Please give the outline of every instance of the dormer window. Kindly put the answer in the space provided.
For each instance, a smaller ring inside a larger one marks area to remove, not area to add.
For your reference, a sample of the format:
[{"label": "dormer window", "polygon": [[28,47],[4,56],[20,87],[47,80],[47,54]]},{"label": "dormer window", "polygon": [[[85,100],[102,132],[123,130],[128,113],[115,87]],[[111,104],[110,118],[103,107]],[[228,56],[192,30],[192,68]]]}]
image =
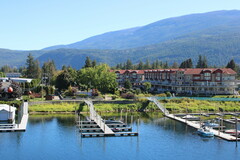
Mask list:
[{"label": "dormer window", "polygon": [[204,74],[204,79],[206,80],[210,80],[211,78],[211,73],[207,73],[209,72],[205,73]]}]

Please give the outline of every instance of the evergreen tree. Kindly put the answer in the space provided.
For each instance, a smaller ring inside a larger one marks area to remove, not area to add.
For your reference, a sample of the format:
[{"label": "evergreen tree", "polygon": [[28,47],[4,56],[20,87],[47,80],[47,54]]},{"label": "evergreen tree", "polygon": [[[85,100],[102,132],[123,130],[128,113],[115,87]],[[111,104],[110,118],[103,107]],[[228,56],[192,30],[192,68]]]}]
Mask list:
[{"label": "evergreen tree", "polygon": [[202,57],[200,54],[198,60],[196,67],[197,68],[202,68],[203,64],[202,66],[202,60],[203,62]]},{"label": "evergreen tree", "polygon": [[92,63],[89,57],[87,55],[85,62],[85,64],[84,68],[92,67]]},{"label": "evergreen tree", "polygon": [[172,68],[177,69],[178,67],[178,63],[176,62],[174,62],[172,66]]},{"label": "evergreen tree", "polygon": [[191,58],[189,59],[188,59],[184,61],[181,63],[179,68],[193,68],[193,66]]},{"label": "evergreen tree", "polygon": [[128,59],[126,63],[126,69],[132,69],[133,67],[132,63],[130,59]]},{"label": "evergreen tree", "polygon": [[150,68],[150,63],[148,59],[147,58],[145,65],[144,64],[144,69],[150,69],[151,67]]},{"label": "evergreen tree", "polygon": [[50,83],[54,76],[56,72],[56,67],[54,61],[52,60],[53,61],[44,62],[43,67],[42,65],[42,70],[43,76],[48,78],[47,81],[49,83]]},{"label": "evergreen tree", "polygon": [[169,68],[168,63],[168,61],[166,61],[163,67],[165,69]]},{"label": "evergreen tree", "polygon": [[144,65],[142,61],[140,61],[138,65],[137,69],[140,70],[144,69]]},{"label": "evergreen tree", "polygon": [[155,66],[156,64],[156,69],[160,69],[161,67],[159,60],[157,58],[156,62]]},{"label": "evergreen tree", "polygon": [[206,56],[203,57],[202,68],[208,68],[208,66]]},{"label": "evergreen tree", "polygon": [[26,67],[27,65],[26,70],[26,77],[28,78],[32,78],[35,76],[33,76],[35,64],[34,63],[34,58],[30,52],[29,54],[26,61]]},{"label": "evergreen tree", "polygon": [[97,63],[95,59],[92,63],[92,67],[94,67],[98,64]]},{"label": "evergreen tree", "polygon": [[237,71],[237,66],[234,60],[232,60],[234,59],[230,60],[227,64],[226,68],[230,68],[234,70],[235,71]]},{"label": "evergreen tree", "polygon": [[67,68],[67,66],[65,65],[63,65],[61,70],[66,70]]}]

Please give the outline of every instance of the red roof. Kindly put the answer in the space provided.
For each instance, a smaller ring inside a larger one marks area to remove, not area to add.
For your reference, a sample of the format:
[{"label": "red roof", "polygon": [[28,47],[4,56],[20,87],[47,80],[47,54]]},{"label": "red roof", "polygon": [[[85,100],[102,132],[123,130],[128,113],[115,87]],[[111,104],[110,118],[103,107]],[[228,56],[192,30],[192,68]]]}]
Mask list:
[{"label": "red roof", "polygon": [[210,71],[211,73],[215,73],[214,72],[219,70],[220,71],[223,73],[228,74],[237,74],[235,71],[230,68],[196,68],[192,69],[188,68],[189,69],[185,69],[185,73],[183,74],[200,74],[204,72]]},{"label": "red roof", "polygon": [[145,70],[111,70],[111,72],[114,72],[115,71],[115,73],[125,74],[127,72],[131,73],[136,72],[138,74],[144,74],[144,72],[159,72],[157,71],[167,72],[165,71],[169,72],[184,71],[184,74],[200,74],[204,72],[208,72],[206,71],[213,73],[217,71],[220,71],[225,74],[238,74],[235,71],[230,68],[187,68],[185,69],[159,69]]}]

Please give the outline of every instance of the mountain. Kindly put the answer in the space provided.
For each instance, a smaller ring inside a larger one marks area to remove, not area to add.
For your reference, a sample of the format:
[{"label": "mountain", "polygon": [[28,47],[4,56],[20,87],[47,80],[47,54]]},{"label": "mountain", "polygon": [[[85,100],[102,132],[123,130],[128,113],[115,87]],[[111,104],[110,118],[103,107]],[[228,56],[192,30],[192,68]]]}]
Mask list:
[{"label": "mountain", "polygon": [[240,24],[240,11],[236,10],[229,11],[219,11],[197,14],[195,14],[161,20],[151,24],[145,26],[128,29],[118,31],[110,32],[88,38],[82,41],[67,45],[62,45],[45,48],[47,50],[57,49],[61,48],[84,49],[126,49],[139,47],[176,39],[183,36],[187,34],[192,34],[196,32],[212,29],[213,30],[217,27],[221,29],[230,26],[234,26],[239,28]]},{"label": "mountain", "polygon": [[98,35],[76,43],[68,45],[53,46],[42,50],[34,51],[16,51],[4,49],[0,49],[0,59],[1,65],[7,64],[11,66],[15,66],[24,65],[28,54],[30,53],[42,63],[52,58],[59,69],[64,65],[70,65],[75,68],[81,68],[84,64],[86,56],[90,56],[91,59],[95,59],[101,63],[107,63],[112,66],[116,65],[118,63],[126,62],[127,59],[131,59],[133,63],[137,63],[141,60],[144,61],[148,59],[151,61],[158,59],[162,61],[167,61],[170,63],[176,62],[180,63],[188,58],[192,58],[194,63],[196,63],[199,54],[206,56],[210,65],[225,66],[227,62],[233,58],[236,62],[240,64],[240,11],[234,10],[230,11],[219,11],[199,14],[195,14],[172,18],[163,20],[141,27],[106,33],[102,35]]},{"label": "mountain", "polygon": [[24,65],[26,61],[26,59],[30,52],[35,58],[36,58],[45,53],[45,51],[22,51],[14,50],[4,49],[0,49],[0,66],[7,65],[14,67],[18,67]]},{"label": "mountain", "polygon": [[157,59],[164,61],[168,61],[170,64],[174,62],[178,62],[179,64],[183,61],[189,58],[192,58],[194,63],[197,64],[198,55],[204,55],[207,57],[209,65],[225,66],[227,62],[233,59],[240,64],[240,33],[233,32],[233,33],[214,35],[209,34],[208,35],[206,31],[205,34],[199,35],[185,36],[181,38],[176,40],[172,40],[152,45],[132,49],[120,50],[90,50],[68,49],[62,49],[52,50],[42,55],[38,58],[40,62],[46,61],[53,58],[58,68],[61,68],[63,64],[72,66],[75,68],[80,68],[84,65],[86,56],[90,56],[91,59],[95,59],[99,62],[107,63],[112,66],[116,65],[118,63],[122,63],[127,61],[127,59],[131,59],[133,63],[137,63],[141,60],[144,61],[148,60],[153,61]]}]

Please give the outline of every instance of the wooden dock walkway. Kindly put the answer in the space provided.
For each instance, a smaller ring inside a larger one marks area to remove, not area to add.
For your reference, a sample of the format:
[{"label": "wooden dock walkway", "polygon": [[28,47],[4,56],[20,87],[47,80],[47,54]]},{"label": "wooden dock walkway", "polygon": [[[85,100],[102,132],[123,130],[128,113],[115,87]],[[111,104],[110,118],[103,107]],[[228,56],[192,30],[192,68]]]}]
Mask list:
[{"label": "wooden dock walkway", "polygon": [[[197,129],[201,128],[200,123],[196,123],[192,121],[188,121],[179,117],[175,116],[172,114],[167,114],[169,115],[164,115],[169,118],[183,123],[196,129]],[[214,133],[215,136],[228,141],[236,141],[236,137],[226,133],[224,133],[215,129],[211,129],[210,127],[210,131]],[[237,141],[240,141],[240,138],[237,138]]]},{"label": "wooden dock walkway", "polygon": [[100,115],[98,115],[94,108],[93,103],[89,101],[85,100],[85,102],[88,106],[90,109],[90,119],[94,121],[102,130],[105,134],[114,134],[114,133],[104,122]]},{"label": "wooden dock walkway", "polygon": [[121,136],[138,136],[138,133],[136,132],[130,132],[132,131],[132,127],[127,127],[127,124],[124,123],[120,121],[114,121],[114,123],[111,122],[113,121],[106,121],[102,119],[100,115],[98,115],[94,108],[93,104],[91,101],[87,101],[86,99],[85,103],[88,105],[90,112],[90,116],[89,121],[80,121],[80,119],[76,121],[76,126],[78,127],[82,137],[98,137]]}]

